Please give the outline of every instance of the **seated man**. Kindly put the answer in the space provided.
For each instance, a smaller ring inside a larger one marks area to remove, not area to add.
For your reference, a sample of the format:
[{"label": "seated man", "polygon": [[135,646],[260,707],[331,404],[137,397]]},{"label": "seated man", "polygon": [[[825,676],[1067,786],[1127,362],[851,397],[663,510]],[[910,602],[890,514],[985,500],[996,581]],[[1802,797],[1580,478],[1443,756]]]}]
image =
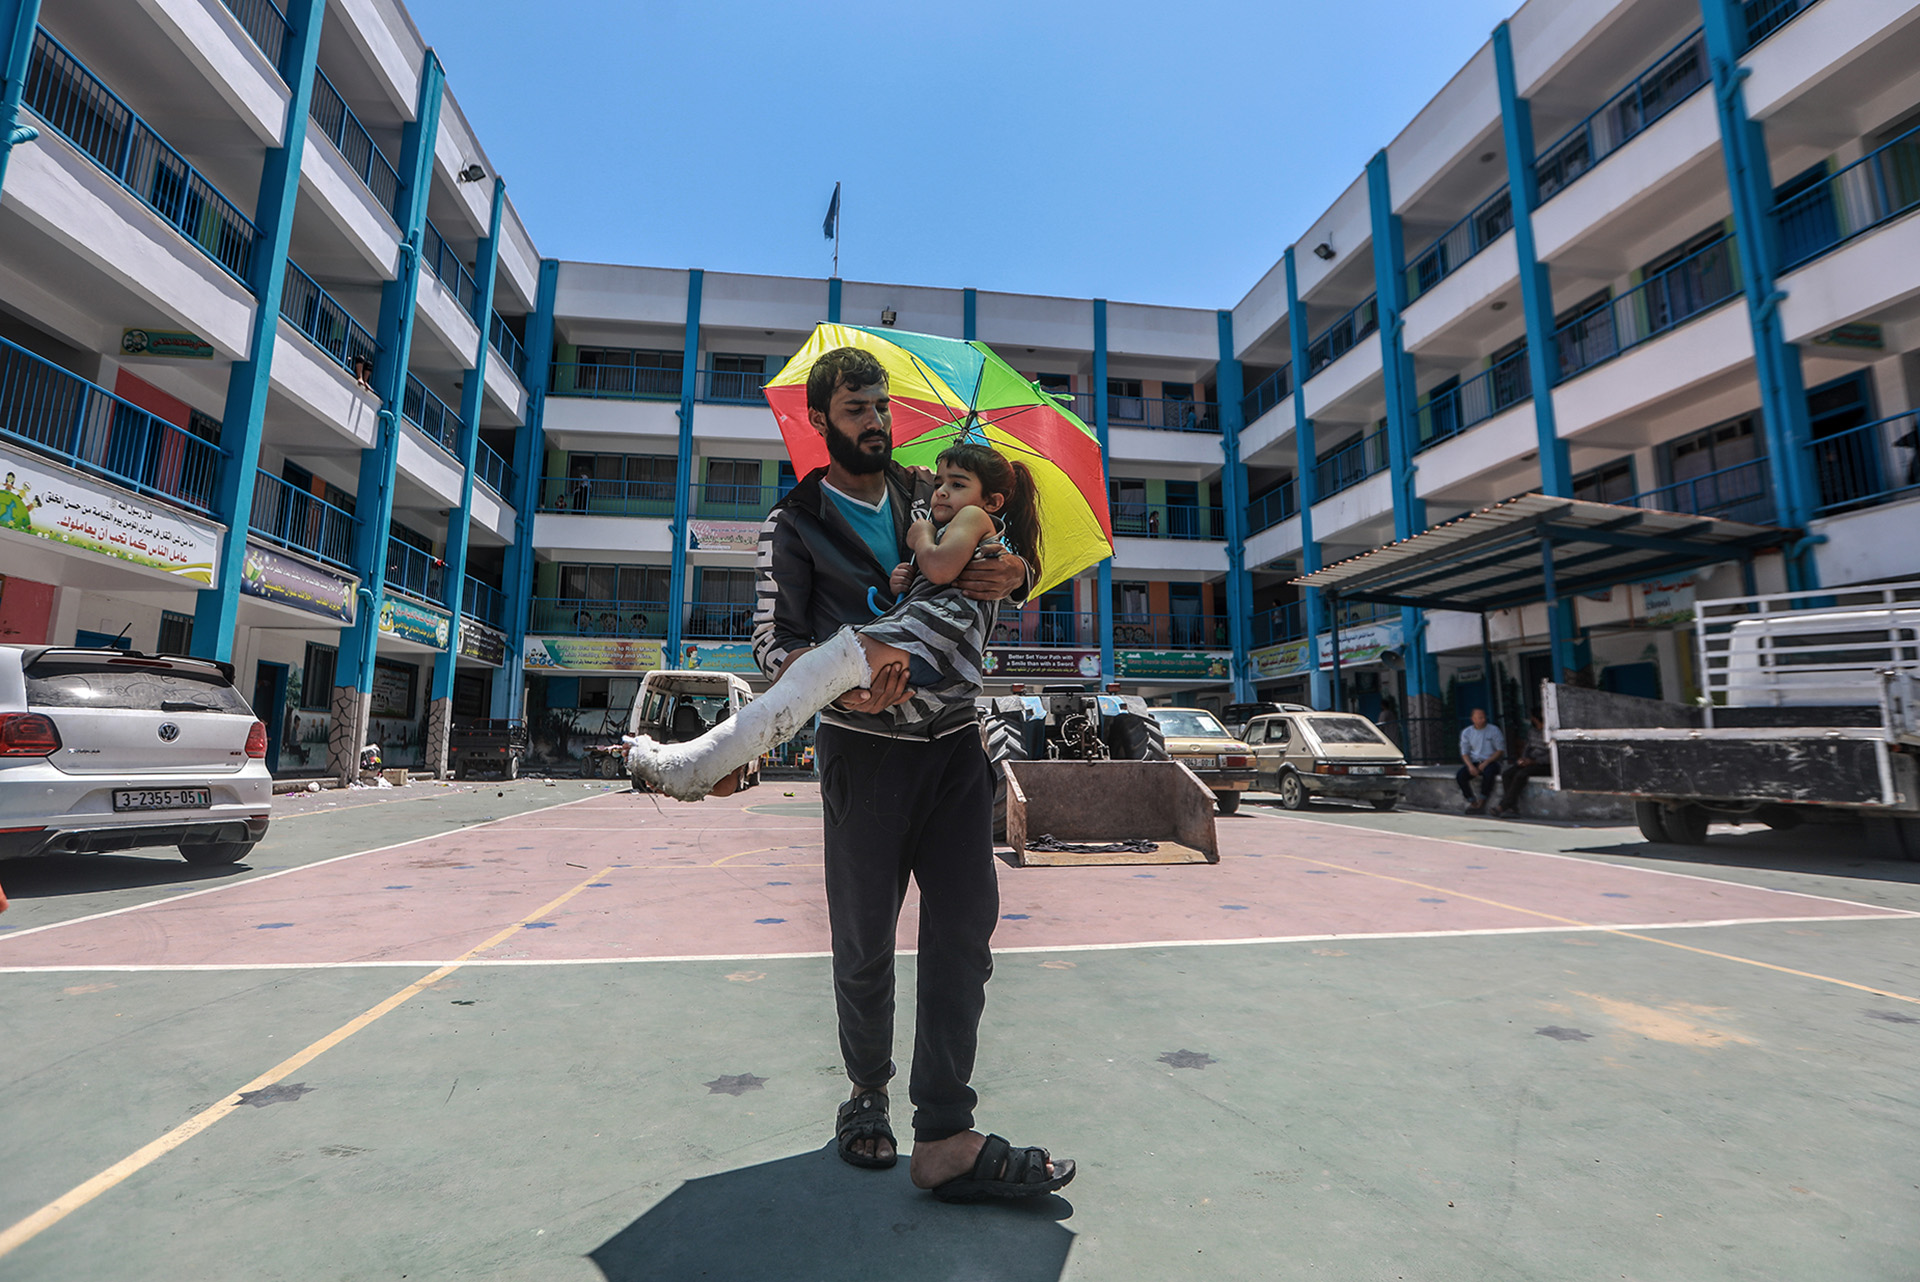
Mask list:
[{"label": "seated man", "polygon": [[[1489,800],[1493,798],[1505,750],[1504,736],[1498,727],[1490,724],[1484,708],[1473,708],[1471,714],[1471,724],[1460,733],[1460,754],[1463,765],[1456,777],[1465,801],[1467,813],[1481,813]],[[1472,786],[1475,779],[1480,780],[1481,796],[1476,798]]]},{"label": "seated man", "polygon": [[1508,815],[1516,812],[1518,799],[1528,780],[1534,777],[1551,773],[1551,763],[1548,755],[1542,714],[1537,711],[1529,713],[1529,729],[1526,738],[1513,756],[1511,767],[1503,772],[1503,784],[1500,802],[1489,812],[1495,816]]}]

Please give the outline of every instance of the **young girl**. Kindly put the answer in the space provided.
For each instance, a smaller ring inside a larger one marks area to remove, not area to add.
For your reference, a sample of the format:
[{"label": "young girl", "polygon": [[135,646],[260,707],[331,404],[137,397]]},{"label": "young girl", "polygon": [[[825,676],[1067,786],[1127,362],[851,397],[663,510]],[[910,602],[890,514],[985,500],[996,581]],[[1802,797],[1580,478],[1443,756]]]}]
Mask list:
[{"label": "young girl", "polygon": [[921,720],[945,705],[974,699],[982,687],[981,660],[998,604],[971,600],[952,585],[970,560],[987,554],[980,546],[991,539],[1023,558],[1035,576],[1040,572],[1035,491],[1029,470],[983,443],[961,442],[939,455],[929,518],[913,522],[906,537],[913,560],[896,568],[889,586],[905,597],[870,624],[846,628],[788,663],[771,689],[730,719],[688,744],[660,745],[647,736],[629,737],[628,769],[656,789],[683,800],[700,800],[729,773],[792,737],[829,702],[870,683],[875,672],[892,664],[906,667],[914,696],[893,711],[899,720]]}]

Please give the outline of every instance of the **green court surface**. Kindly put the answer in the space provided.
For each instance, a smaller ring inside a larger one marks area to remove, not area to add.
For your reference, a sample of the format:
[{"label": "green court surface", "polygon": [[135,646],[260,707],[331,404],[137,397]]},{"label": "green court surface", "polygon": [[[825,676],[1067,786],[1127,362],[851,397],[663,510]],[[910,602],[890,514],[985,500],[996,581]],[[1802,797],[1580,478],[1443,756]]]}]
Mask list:
[{"label": "green court surface", "polygon": [[[0,1279],[935,1279],[1673,1279],[1914,1279],[1920,1263],[1920,865],[1863,860],[1828,831],[1721,831],[1704,850],[1642,846],[1634,833],[1413,813],[1281,812],[1258,802],[1221,821],[1218,867],[1000,869],[1003,920],[976,1075],[982,1127],[1077,1160],[1081,1173],[1064,1195],[1021,1206],[949,1207],[911,1189],[906,1170],[859,1172],[833,1155],[830,1118],[846,1087],[837,1056],[819,896],[817,790],[785,783],[692,808],[566,781],[326,795],[287,802],[254,866],[218,877],[161,856],[0,865],[14,907],[0,923],[0,995],[8,1123],[0,1137]],[[913,956],[902,956],[901,1057],[910,1049]]]}]

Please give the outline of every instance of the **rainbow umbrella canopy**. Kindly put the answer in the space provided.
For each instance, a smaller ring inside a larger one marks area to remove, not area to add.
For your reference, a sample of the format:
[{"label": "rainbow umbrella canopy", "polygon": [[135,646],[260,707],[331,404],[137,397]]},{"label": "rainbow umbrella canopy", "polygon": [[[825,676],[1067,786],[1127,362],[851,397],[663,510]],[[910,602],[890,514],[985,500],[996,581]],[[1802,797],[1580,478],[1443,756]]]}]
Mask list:
[{"label": "rainbow umbrella canopy", "polygon": [[827,445],[808,419],[805,383],[815,362],[828,351],[850,346],[871,352],[888,373],[895,459],[905,465],[932,468],[943,449],[964,438],[982,439],[1030,469],[1036,484],[1041,534],[1042,579],[1033,586],[1029,600],[1113,554],[1104,462],[1095,433],[1056,399],[1019,374],[983,343],[884,329],[822,323],[803,347],[764,388],[799,476],[829,464]]}]

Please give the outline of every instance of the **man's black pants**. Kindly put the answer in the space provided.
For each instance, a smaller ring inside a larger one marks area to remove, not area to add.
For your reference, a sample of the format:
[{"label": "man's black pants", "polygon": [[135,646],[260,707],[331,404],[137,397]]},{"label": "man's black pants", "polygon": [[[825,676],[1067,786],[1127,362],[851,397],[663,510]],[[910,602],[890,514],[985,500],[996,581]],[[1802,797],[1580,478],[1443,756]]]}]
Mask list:
[{"label": "man's black pants", "polygon": [[[1482,763],[1480,777],[1483,800],[1492,800],[1497,794],[1497,786],[1503,762],[1497,759]],[[1464,799],[1470,803],[1476,800],[1473,790],[1474,777],[1469,767],[1463,765],[1455,775]]]},{"label": "man's black pants", "polygon": [[817,739],[825,817],[825,880],[833,947],[833,968],[841,1050],[850,1080],[858,1086],[881,1086],[893,1076],[894,952],[898,917],[910,876],[921,891],[915,1042],[910,1074],[914,1140],[931,1142],[971,1129],[976,1095],[970,1086],[999,904],[992,843],[991,772],[979,735],[972,726],[932,741],[884,737],[822,724]]}]

